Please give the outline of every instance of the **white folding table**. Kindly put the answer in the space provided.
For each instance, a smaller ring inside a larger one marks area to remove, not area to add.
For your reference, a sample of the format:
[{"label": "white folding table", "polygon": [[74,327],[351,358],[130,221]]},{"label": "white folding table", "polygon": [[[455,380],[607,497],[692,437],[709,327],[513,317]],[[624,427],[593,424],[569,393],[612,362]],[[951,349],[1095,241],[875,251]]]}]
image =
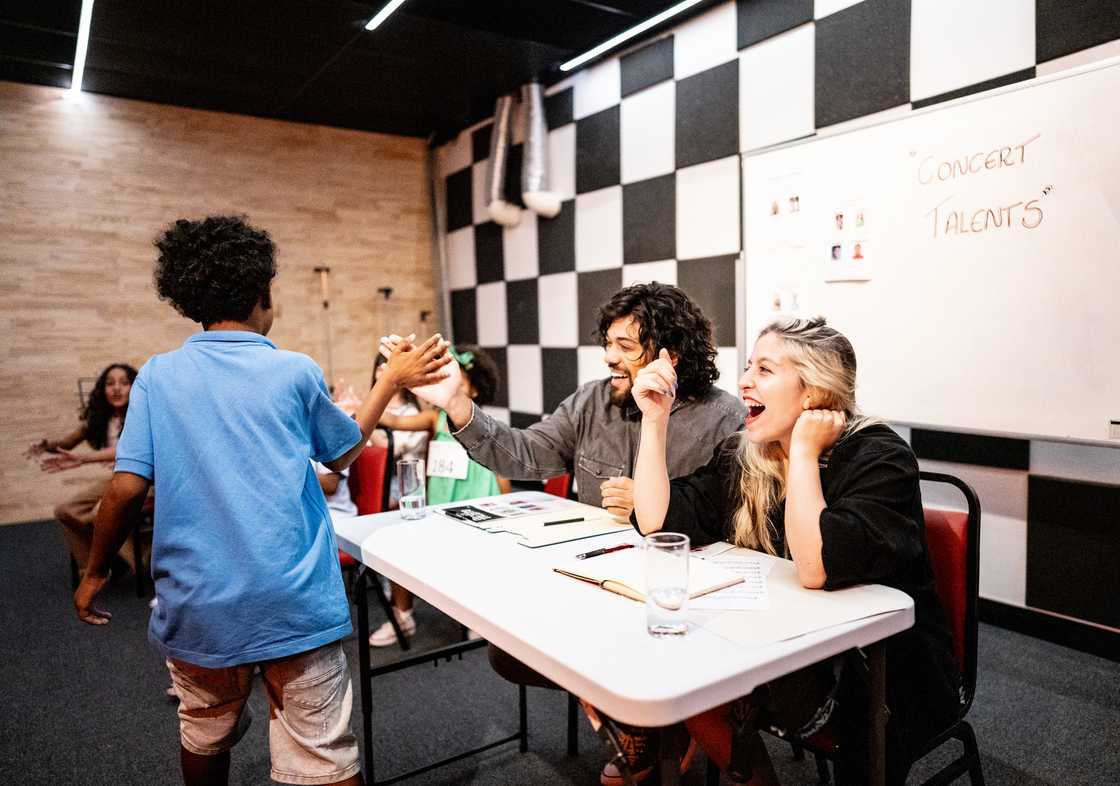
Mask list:
[{"label": "white folding table", "polygon": [[[736,644],[706,629],[703,614],[690,615],[690,632],[677,639],[657,639],[646,634],[642,604],[556,573],[551,569],[579,553],[635,537],[627,532],[532,549],[519,545],[513,535],[486,532],[429,511],[425,520],[404,521],[397,510],[335,522],[335,531],[340,547],[366,566],[396,582],[538,672],[620,722],[649,727],[666,727],[749,693],[759,685],[855,647],[864,648],[870,671],[869,709],[869,767],[874,785],[884,783],[885,669],[882,640],[913,625],[913,602],[900,592],[903,609],[841,624],[796,638],[759,647]],[[359,609],[364,748],[368,770],[372,743],[371,694],[368,651],[363,651],[369,632],[363,591]],[[777,559],[770,571],[794,570],[791,562]],[[663,779],[675,780],[675,767],[662,768]]]}]

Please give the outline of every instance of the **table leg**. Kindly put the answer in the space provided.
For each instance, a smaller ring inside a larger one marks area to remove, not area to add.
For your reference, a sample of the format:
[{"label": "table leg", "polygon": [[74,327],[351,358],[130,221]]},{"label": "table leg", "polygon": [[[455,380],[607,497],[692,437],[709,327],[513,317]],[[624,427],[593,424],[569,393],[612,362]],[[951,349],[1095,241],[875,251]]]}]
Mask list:
[{"label": "table leg", "polygon": [[680,735],[676,727],[662,727],[657,730],[658,738],[659,761],[661,774],[661,786],[680,786],[680,763],[682,752]]},{"label": "table leg", "polygon": [[[359,657],[359,679],[362,716],[362,750],[364,765],[365,782],[370,785],[375,783],[373,767],[372,735],[372,695],[370,658],[368,639],[370,634],[369,625],[368,594],[368,574],[365,566],[360,566],[357,573],[355,597],[358,615],[358,631],[357,642]],[[379,585],[377,591],[382,591]]]},{"label": "table leg", "polygon": [[866,655],[869,674],[868,693],[868,768],[869,782],[871,786],[885,786],[886,778],[885,750],[886,746],[886,724],[887,720],[885,708],[886,692],[885,647],[880,641],[864,649]]}]

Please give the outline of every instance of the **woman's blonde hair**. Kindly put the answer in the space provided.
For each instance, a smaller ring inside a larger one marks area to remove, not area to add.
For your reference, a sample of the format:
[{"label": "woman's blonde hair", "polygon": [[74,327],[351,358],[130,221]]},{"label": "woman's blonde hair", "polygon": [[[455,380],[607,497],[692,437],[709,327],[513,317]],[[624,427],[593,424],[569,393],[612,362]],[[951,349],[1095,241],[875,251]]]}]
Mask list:
[{"label": "woman's blonde hair", "polygon": [[[856,371],[856,356],[850,341],[841,333],[827,325],[823,317],[802,319],[790,318],[775,321],[761,330],[759,338],[771,334],[780,339],[791,363],[803,384],[810,392],[814,408],[844,411],[847,418],[842,438],[880,420],[860,414],[855,401]],[[754,444],[743,431],[735,457],[741,469],[739,488],[739,506],[733,517],[734,542],[739,545],[776,554],[774,543],[776,533],[769,517],[772,510],[785,498],[788,461],[778,442]]]}]

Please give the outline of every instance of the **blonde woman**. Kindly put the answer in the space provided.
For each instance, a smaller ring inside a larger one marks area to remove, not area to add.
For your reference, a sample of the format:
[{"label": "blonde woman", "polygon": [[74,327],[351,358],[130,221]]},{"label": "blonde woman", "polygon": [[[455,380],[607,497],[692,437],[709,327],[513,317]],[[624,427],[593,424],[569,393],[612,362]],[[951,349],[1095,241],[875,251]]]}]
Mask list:
[{"label": "blonde woman", "polygon": [[[744,431],[725,439],[707,466],[688,476],[670,481],[664,461],[666,426],[676,383],[673,359],[666,351],[638,374],[633,395],[643,415],[640,447],[635,470],[635,520],[642,534],[663,530],[689,534],[696,544],[721,540],[791,559],[805,588],[829,590],[861,583],[881,583],[907,592],[915,601],[915,626],[887,640],[888,700],[887,759],[889,783],[904,783],[915,745],[946,723],[956,711],[959,693],[950,635],[935,590],[925,539],[917,462],[908,445],[881,421],[860,414],[855,402],[856,360],[850,341],[820,318],[777,321],[763,329],[738,386],[748,410]],[[736,782],[778,784],[758,730],[773,727],[795,737],[808,737],[830,719],[840,735],[846,778],[858,783],[865,742],[865,686],[859,653],[850,653],[764,685],[750,695],[687,721],[691,734]]]}]

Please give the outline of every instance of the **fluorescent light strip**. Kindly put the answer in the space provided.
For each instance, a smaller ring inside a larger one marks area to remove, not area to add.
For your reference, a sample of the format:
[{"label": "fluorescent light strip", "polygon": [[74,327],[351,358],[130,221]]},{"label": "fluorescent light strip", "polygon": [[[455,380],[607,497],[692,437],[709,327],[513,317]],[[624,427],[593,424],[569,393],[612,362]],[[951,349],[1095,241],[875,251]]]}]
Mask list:
[{"label": "fluorescent light strip", "polygon": [[74,65],[70,90],[75,93],[81,92],[85,66],[94,0],[82,0],[82,4],[77,41]]},{"label": "fluorescent light strip", "polygon": [[382,24],[391,14],[404,4],[405,0],[392,0],[387,4],[365,25],[365,30],[372,31]]},{"label": "fluorescent light strip", "polygon": [[584,53],[560,65],[560,70],[565,72],[573,69],[591,60],[672,17],[702,2],[702,0],[685,0],[646,20]]}]

